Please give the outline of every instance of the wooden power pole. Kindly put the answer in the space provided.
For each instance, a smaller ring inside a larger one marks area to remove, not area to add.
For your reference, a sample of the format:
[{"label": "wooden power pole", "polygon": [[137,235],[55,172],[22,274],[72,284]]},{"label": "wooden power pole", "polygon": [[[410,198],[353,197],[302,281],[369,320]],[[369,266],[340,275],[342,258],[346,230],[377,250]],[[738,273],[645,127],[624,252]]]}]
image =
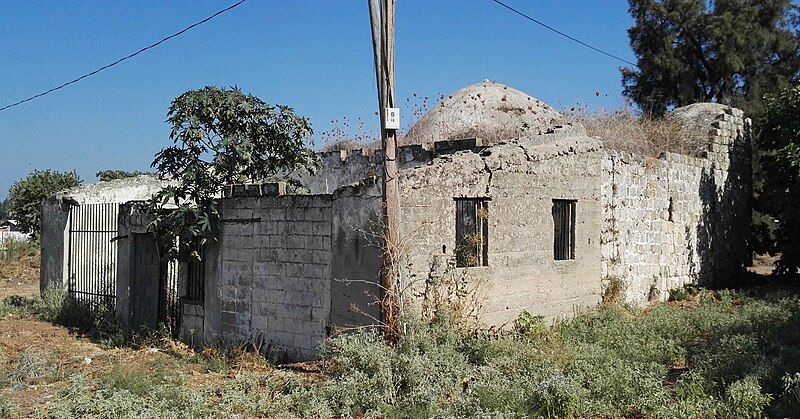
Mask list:
[{"label": "wooden power pole", "polygon": [[395,106],[394,81],[394,20],[395,0],[368,0],[369,6],[379,106],[383,160],[382,193],[384,249],[380,282],[383,292],[381,304],[381,315],[387,335],[391,340],[398,336],[397,318],[399,309],[397,290],[398,272],[398,234],[399,200],[396,157],[397,133],[399,126],[399,113]]}]

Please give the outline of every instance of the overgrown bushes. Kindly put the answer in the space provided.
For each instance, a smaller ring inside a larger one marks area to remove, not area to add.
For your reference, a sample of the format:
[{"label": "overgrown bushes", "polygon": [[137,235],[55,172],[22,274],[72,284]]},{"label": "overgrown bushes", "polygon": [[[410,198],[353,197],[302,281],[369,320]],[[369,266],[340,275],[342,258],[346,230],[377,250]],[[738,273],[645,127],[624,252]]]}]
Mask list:
[{"label": "overgrown bushes", "polygon": [[232,378],[221,384],[193,391],[181,386],[180,380],[139,377],[133,380],[106,377],[94,386],[78,377],[61,397],[53,413],[55,417],[90,416],[227,417],[234,414],[249,417],[540,417],[581,418],[585,417],[722,418],[791,417],[800,406],[800,298],[793,295],[772,295],[756,298],[726,291],[706,298],[658,304],[644,311],[609,304],[548,328],[538,317],[521,316],[514,331],[500,333],[483,331],[455,332],[444,315],[428,323],[410,322],[407,333],[396,346],[390,346],[372,332],[340,335],[331,339],[324,350],[325,361],[320,364],[327,379],[310,381],[302,374],[277,370],[264,376]]}]

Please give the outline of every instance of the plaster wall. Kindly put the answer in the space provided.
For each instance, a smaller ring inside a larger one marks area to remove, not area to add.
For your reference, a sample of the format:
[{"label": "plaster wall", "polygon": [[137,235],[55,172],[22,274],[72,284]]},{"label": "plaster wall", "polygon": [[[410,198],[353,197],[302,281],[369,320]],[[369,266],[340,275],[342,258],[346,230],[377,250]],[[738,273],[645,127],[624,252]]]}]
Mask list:
[{"label": "plaster wall", "polygon": [[[411,241],[409,259],[412,273],[408,277],[426,278],[453,264],[455,245],[455,197],[488,198],[488,266],[458,268],[459,273],[474,283],[481,303],[480,320],[488,326],[506,326],[524,310],[550,319],[570,315],[576,310],[596,304],[600,299],[600,256],[598,239],[602,216],[599,200],[600,184],[600,144],[588,137],[558,138],[553,143],[539,144],[532,141],[520,140],[488,148],[479,153],[465,151],[437,158],[428,166],[400,172],[401,229],[402,239]],[[554,223],[552,213],[553,199],[577,200],[575,260],[554,261]]]}]

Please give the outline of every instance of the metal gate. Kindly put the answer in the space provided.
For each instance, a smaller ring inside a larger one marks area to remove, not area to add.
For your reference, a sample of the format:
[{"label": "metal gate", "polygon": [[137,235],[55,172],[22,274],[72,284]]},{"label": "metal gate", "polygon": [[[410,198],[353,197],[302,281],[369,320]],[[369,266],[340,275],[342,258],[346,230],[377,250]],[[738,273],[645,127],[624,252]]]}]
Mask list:
[{"label": "metal gate", "polygon": [[117,244],[114,240],[118,230],[117,220],[119,207],[118,203],[99,203],[74,206],[70,209],[68,251],[68,292],[77,301],[86,303],[93,307],[104,307],[112,310],[115,304],[117,253]]},{"label": "metal gate", "polygon": [[178,290],[178,261],[174,259],[166,260],[162,259],[160,263],[158,300],[158,312],[157,319],[159,323],[163,324],[168,331],[174,336],[178,335],[180,328],[180,322],[181,308]]}]

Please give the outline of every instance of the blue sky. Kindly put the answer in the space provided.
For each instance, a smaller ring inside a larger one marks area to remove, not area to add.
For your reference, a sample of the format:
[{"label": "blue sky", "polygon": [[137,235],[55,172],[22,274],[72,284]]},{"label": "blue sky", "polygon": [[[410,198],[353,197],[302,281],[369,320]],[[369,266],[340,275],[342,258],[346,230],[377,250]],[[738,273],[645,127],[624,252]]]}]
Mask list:
[{"label": "blue sky", "polygon": [[[249,0],[242,5],[171,41],[84,81],[28,103],[0,112],[0,197],[4,197],[10,185],[34,169],[76,170],[85,182],[95,182],[94,172],[106,169],[147,170],[154,154],[168,144],[165,116],[170,100],[184,91],[209,85],[236,85],[270,103],[286,104],[310,118],[317,134],[333,128],[332,119],[365,120],[368,130],[377,127],[375,87],[367,5],[366,0]],[[487,0],[397,0],[396,69],[397,98],[404,100],[414,94],[432,96],[447,94],[469,84],[489,79],[510,85],[560,108],[578,103],[591,107],[617,107],[621,101],[620,63],[556,35]],[[179,0],[167,2],[143,1],[5,1],[0,19],[0,106],[28,97],[115,60],[203,18],[235,1]],[[602,1],[506,0],[510,5],[563,31],[633,62],[626,31],[632,25],[625,0]]]}]

